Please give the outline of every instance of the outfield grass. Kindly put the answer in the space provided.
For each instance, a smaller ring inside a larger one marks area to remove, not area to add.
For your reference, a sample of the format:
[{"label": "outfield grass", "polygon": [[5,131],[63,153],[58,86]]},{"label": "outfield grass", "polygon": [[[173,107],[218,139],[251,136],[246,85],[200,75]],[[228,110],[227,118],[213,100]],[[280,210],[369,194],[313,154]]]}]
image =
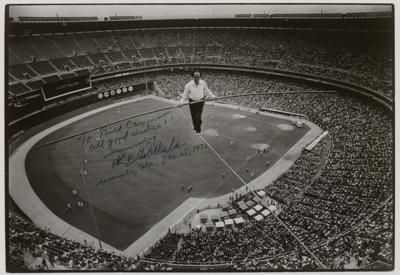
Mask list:
[{"label": "outfield grass", "polygon": [[[93,204],[94,214],[102,240],[120,250],[124,250],[154,225],[189,197],[210,198],[225,194],[241,186],[241,182],[207,146],[200,137],[196,135],[180,110],[175,108],[125,121],[39,149],[32,149],[26,158],[27,175],[36,193],[54,213],[74,226],[96,237],[96,230],[88,205],[88,200]],[[202,136],[247,183],[265,171],[267,161],[272,165],[310,130],[305,124],[303,128],[294,128],[290,121],[216,106],[205,106],[203,117]],[[151,99],[147,99],[140,102],[128,104],[105,111],[81,120],[46,137],[40,143],[52,140],[131,115],[169,106],[169,103]],[[269,145],[269,152],[260,154],[255,147],[256,143]],[[86,189],[79,172],[82,168],[88,173],[85,178]],[[85,207],[81,209],[75,208],[77,199],[84,201]],[[74,204],[71,212],[65,212],[65,206],[67,202]],[[182,185],[194,187],[192,193],[181,189]],[[188,106],[181,109],[190,122]],[[75,198],[70,191],[77,188],[79,198]]]}]

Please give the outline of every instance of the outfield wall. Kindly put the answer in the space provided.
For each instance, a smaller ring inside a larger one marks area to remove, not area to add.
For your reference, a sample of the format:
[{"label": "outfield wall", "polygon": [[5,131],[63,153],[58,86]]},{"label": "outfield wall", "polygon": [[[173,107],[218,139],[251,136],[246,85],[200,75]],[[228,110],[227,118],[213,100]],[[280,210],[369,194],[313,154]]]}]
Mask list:
[{"label": "outfield wall", "polygon": [[[57,104],[51,107],[42,109],[42,110],[31,113],[13,121],[8,124],[8,134],[9,138],[19,132],[30,128],[50,119],[55,117],[66,113],[79,108],[85,106],[95,103],[99,101],[98,94],[96,91],[92,91],[73,98]],[[140,92],[147,88],[151,90],[153,89],[153,82],[148,82],[150,83],[144,84],[132,85],[133,90],[128,93],[122,93],[122,94],[111,98],[114,99],[120,99],[124,97],[129,97],[135,95]]]}]

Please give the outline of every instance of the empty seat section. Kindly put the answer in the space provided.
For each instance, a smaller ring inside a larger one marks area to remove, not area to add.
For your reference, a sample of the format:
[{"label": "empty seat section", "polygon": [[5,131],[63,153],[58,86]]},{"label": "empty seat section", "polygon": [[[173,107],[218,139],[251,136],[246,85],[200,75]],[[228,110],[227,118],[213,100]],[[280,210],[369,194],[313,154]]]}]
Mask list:
[{"label": "empty seat section", "polygon": [[53,37],[35,37],[32,41],[33,45],[35,46],[38,51],[48,59],[51,59],[65,57],[63,53],[59,50],[55,44],[54,45]]},{"label": "empty seat section", "polygon": [[92,38],[91,36],[83,35],[79,35],[81,36],[76,36],[74,39],[75,41],[85,53],[93,53],[98,52],[98,46]]},{"label": "empty seat section", "polygon": [[24,61],[17,56],[10,50],[8,52],[8,64],[10,65],[24,63]]},{"label": "empty seat section", "polygon": [[58,70],[62,71],[66,71],[75,69],[77,67],[67,58],[61,58],[59,59],[55,59],[51,60],[51,62]]},{"label": "empty seat section", "polygon": [[75,74],[78,76],[89,75],[89,71],[87,69],[83,69],[81,70],[75,71]]},{"label": "empty seat section", "polygon": [[131,64],[128,62],[122,62],[124,63],[120,63],[116,65],[119,70],[123,70],[130,69],[132,68]]},{"label": "empty seat section", "polygon": [[167,50],[170,57],[175,57],[177,56],[179,52],[179,48],[177,47],[168,47]]},{"label": "empty seat section", "polygon": [[18,58],[24,62],[31,62],[33,57],[37,58],[35,59],[37,60],[41,60],[45,59],[40,53],[36,51],[32,45],[30,44],[31,40],[32,39],[26,38],[20,38],[18,39],[11,39],[10,42],[9,47],[12,52],[16,55],[18,56]]},{"label": "empty seat section", "polygon": [[8,74],[8,80],[9,82],[13,82],[17,80],[17,79],[10,74]]},{"label": "empty seat section", "polygon": [[144,49],[139,49],[139,53],[140,52],[142,57],[146,59],[153,58],[154,58],[154,56],[153,52],[151,48],[142,48]]},{"label": "empty seat section", "polygon": [[56,71],[56,69],[47,61],[39,61],[37,62],[29,63],[29,66],[34,70],[41,75],[49,74],[57,72]]},{"label": "empty seat section", "polygon": [[96,42],[98,46],[98,51],[105,51],[118,50],[117,44],[114,41],[111,35],[110,34],[106,35],[101,35],[97,34],[93,37]]},{"label": "empty seat section", "polygon": [[65,74],[64,74],[60,76],[62,80],[73,78],[77,76],[73,73],[67,73]]},{"label": "empty seat section", "polygon": [[95,65],[101,65],[110,63],[107,57],[102,53],[98,53],[94,54],[90,54],[88,55],[91,60],[93,61]]},{"label": "empty seat section", "polygon": [[57,76],[59,75],[49,75],[51,76],[47,76],[43,78],[43,81],[46,83],[52,83],[60,80],[61,79]]},{"label": "empty seat section", "polygon": [[106,54],[111,61],[114,62],[121,62],[125,61],[125,59],[121,53],[120,51],[114,51],[110,52],[106,53]]},{"label": "empty seat section", "polygon": [[147,48],[148,47],[156,47],[163,46],[163,44],[162,37],[163,33],[158,31],[149,31],[144,34]]},{"label": "empty seat section", "polygon": [[166,57],[167,55],[165,48],[159,47],[155,47],[157,48],[153,48],[153,51],[156,57]]},{"label": "empty seat section", "polygon": [[130,39],[129,34],[130,33],[125,32],[123,33],[117,33],[113,35],[113,39],[115,42],[115,46],[122,50],[131,49],[135,49],[136,47],[135,43]]},{"label": "empty seat section", "polygon": [[142,48],[149,47],[146,44],[145,39],[146,39],[143,33],[139,33],[138,32],[134,33],[131,33],[133,34],[129,36],[130,40],[134,42],[137,48]]},{"label": "empty seat section", "polygon": [[82,55],[84,56],[79,56],[71,57],[70,59],[76,66],[80,68],[92,66],[95,65],[90,62],[90,60],[86,57],[88,56]]},{"label": "empty seat section", "polygon": [[131,60],[135,60],[140,58],[140,56],[137,50],[135,49],[127,49],[129,50],[125,50],[123,51],[124,55],[128,58],[127,59]]},{"label": "empty seat section", "polygon": [[185,30],[183,30],[178,33],[180,34],[177,34],[177,41],[179,45],[189,46],[197,44],[195,42],[196,37],[194,32],[189,31]]},{"label": "empty seat section", "polygon": [[36,80],[26,83],[27,86],[33,90],[37,90],[41,89],[44,83],[43,82],[40,78],[39,80]]},{"label": "empty seat section", "polygon": [[63,52],[65,56],[72,56],[75,54],[80,54],[84,53],[78,46],[75,42],[75,41],[73,38],[76,36],[64,36],[62,37],[56,37],[54,38],[54,42]]},{"label": "empty seat section", "polygon": [[189,47],[186,46],[182,47],[181,48],[181,49],[183,53],[186,57],[192,57],[194,55],[194,51],[193,47]]},{"label": "empty seat section", "polygon": [[15,95],[21,95],[31,91],[31,89],[22,83],[16,83],[18,84],[9,85],[8,89],[10,94]]},{"label": "empty seat section", "polygon": [[11,74],[18,79],[27,79],[27,77],[25,76],[34,77],[38,75],[35,73],[24,64],[16,64],[14,65],[10,65],[9,68],[9,73]]}]

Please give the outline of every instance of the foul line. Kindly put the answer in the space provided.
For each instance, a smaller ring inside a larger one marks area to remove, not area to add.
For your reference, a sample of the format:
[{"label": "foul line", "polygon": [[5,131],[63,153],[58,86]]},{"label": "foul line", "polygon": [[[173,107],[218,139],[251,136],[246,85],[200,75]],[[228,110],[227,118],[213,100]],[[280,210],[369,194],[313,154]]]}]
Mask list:
[{"label": "foul line", "polygon": [[[271,212],[273,215],[278,221],[278,222],[282,224],[285,228],[299,243],[314,259],[319,265],[325,269],[326,269],[326,267],[305,244],[301,241],[293,231],[280,219],[279,219],[275,213]],[[234,170],[220,155],[200,134],[199,136],[208,146],[214,153],[232,172],[242,183],[245,187],[247,184]],[[250,186],[250,191],[262,201],[265,202]],[[188,122],[190,126],[191,124],[181,109],[179,109],[187,122]]]}]

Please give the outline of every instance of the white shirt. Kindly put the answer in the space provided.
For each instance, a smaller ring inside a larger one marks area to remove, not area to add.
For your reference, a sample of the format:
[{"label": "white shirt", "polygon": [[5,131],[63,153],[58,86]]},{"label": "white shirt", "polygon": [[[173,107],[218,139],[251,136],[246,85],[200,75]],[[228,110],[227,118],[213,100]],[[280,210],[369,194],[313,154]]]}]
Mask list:
[{"label": "white shirt", "polygon": [[192,80],[188,83],[185,85],[185,89],[182,95],[182,101],[186,101],[189,98],[193,100],[201,100],[205,98],[203,97],[215,97],[215,96],[209,89],[205,81],[200,79],[198,85],[195,84],[194,80]]}]

